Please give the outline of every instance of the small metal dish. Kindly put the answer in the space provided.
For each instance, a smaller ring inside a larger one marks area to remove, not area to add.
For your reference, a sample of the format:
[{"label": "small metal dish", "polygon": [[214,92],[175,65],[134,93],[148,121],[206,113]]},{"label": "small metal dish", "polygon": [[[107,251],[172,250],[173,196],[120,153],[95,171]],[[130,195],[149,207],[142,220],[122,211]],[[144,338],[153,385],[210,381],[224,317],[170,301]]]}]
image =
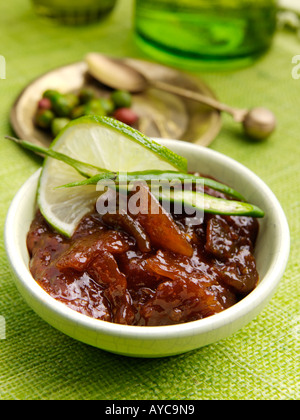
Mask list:
[{"label": "small metal dish", "polygon": [[[152,88],[142,93],[133,95],[133,108],[139,116],[139,122],[135,128],[150,137],[168,138],[179,139],[204,146],[208,146],[216,137],[222,126],[221,116],[219,112],[199,103],[179,97],[175,95],[157,90]],[[21,93],[15,102],[11,110],[10,119],[12,127],[18,137],[44,147],[48,147],[52,139],[49,134],[35,127],[34,120],[38,102],[45,90],[50,89],[57,89],[63,93],[79,91],[82,87],[89,87],[96,91],[99,96],[108,97],[111,89],[97,81],[89,74],[87,64],[83,62],[78,62],[52,70],[32,81]],[[126,58],[122,60],[153,79],[161,80],[177,86],[199,92],[213,98],[216,98],[211,89],[202,81],[177,70],[146,61]]]}]

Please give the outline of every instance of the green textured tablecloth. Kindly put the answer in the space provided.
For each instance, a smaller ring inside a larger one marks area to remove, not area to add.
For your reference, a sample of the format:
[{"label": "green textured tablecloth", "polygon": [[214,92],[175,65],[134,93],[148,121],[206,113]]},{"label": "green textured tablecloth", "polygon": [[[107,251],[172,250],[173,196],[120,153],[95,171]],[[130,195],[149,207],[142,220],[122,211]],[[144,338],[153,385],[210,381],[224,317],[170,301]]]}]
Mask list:
[{"label": "green textured tablecloth", "polygon": [[[78,342],[55,330],[38,317],[27,305],[17,291],[10,274],[1,234],[0,251],[0,319],[7,329],[0,335],[0,399],[236,399],[299,399],[300,281],[299,269],[300,203],[300,129],[299,117],[300,95],[300,81],[292,78],[292,57],[300,53],[300,43],[294,34],[278,33],[271,51],[251,68],[229,73],[202,74],[203,79],[214,89],[223,101],[242,107],[264,105],[271,108],[278,116],[279,124],[276,134],[267,143],[251,144],[245,141],[230,118],[225,116],[223,129],[211,147],[236,159],[258,174],[272,189],[282,204],[289,220],[292,242],[290,259],[286,272],[274,297],[264,311],[251,323],[233,336],[216,344],[176,357],[152,360],[134,359],[113,355]],[[22,88],[35,77],[52,68],[82,59],[86,52],[96,50],[121,56],[144,57],[135,45],[131,28],[132,0],[120,0],[113,14],[107,19],[97,24],[78,28],[64,27],[35,16],[28,0],[0,1],[0,27],[1,33],[0,54],[5,57],[7,65],[6,80],[0,80],[0,169],[1,183],[0,218],[2,231],[7,210],[13,197],[21,185],[41,164],[40,160],[3,139],[3,135],[11,133],[8,119],[11,105]]]}]

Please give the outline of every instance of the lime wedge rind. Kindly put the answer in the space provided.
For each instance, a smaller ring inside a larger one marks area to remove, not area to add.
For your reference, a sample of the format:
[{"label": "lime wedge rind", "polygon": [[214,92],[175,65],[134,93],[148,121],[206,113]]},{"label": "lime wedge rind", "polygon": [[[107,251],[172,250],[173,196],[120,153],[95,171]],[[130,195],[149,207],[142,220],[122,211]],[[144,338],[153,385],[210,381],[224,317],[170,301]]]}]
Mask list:
[{"label": "lime wedge rind", "polygon": [[[114,130],[118,133],[122,132],[122,135],[144,147],[161,158],[161,159],[169,164],[179,171],[186,173],[187,171],[187,159],[179,155],[162,145],[144,135],[138,131],[119,121],[109,117],[102,117],[94,115],[89,116],[85,116],[72,121],[65,127],[51,144],[50,148],[55,148],[57,144],[61,141],[61,137],[73,126],[77,126],[79,124],[92,124],[94,123],[110,130]],[[159,168],[150,168],[153,169],[161,169]]]}]

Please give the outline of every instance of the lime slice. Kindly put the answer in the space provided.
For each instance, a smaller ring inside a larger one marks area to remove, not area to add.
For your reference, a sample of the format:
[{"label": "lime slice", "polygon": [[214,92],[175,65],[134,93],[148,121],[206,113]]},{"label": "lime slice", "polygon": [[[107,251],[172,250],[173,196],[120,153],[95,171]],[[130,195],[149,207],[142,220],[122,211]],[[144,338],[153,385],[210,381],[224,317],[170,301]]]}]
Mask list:
[{"label": "lime slice", "polygon": [[[118,121],[107,117],[87,116],[73,121],[66,126],[51,145],[51,149],[94,166],[118,172],[149,170],[177,171],[186,172],[187,168],[187,161],[170,150],[151,140],[137,131]],[[92,209],[99,195],[94,186],[90,185],[68,189],[54,189],[57,187],[68,183],[81,181],[86,179],[70,166],[63,162],[50,158],[45,158],[38,189],[38,202],[40,210],[47,221],[54,229],[68,237],[72,235],[82,217]]]}]

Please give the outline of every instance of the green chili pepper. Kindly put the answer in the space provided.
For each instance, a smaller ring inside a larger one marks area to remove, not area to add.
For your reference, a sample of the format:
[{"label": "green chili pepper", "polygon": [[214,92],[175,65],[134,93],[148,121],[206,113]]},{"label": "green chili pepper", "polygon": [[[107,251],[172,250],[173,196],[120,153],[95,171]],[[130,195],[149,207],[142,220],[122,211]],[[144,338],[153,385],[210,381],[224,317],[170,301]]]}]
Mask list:
[{"label": "green chili pepper", "polygon": [[196,209],[215,214],[260,217],[264,217],[264,212],[256,206],[245,202],[241,194],[227,186],[213,180],[189,174],[184,174],[173,171],[165,172],[156,170],[148,171],[125,173],[110,172],[105,169],[81,162],[68,156],[50,149],[44,148],[25,141],[6,136],[6,138],[15,141],[23,147],[30,150],[53,158],[62,161],[71,166],[88,179],[78,182],[74,182],[56,188],[63,188],[87,185],[96,185],[99,181],[106,180],[114,181],[118,188],[127,190],[130,182],[142,181],[154,183],[154,187],[171,181],[186,182],[193,185],[198,179],[205,186],[224,193],[241,201],[228,200],[214,197],[202,192],[172,188],[154,188],[153,193],[159,200],[167,200],[172,203],[181,203]]},{"label": "green chili pepper", "polygon": [[240,193],[225,185],[211,179],[193,175],[191,174],[185,174],[171,171],[165,172],[157,170],[150,171],[121,173],[107,172],[109,173],[100,173],[86,180],[74,182],[61,187],[71,187],[89,185],[95,185],[100,181],[109,179],[119,184],[137,181],[151,182],[154,183],[155,181],[159,183],[177,181],[182,183],[183,181],[187,184],[195,184],[198,180],[201,186],[203,182],[203,186],[210,188],[242,201],[246,200]]}]

